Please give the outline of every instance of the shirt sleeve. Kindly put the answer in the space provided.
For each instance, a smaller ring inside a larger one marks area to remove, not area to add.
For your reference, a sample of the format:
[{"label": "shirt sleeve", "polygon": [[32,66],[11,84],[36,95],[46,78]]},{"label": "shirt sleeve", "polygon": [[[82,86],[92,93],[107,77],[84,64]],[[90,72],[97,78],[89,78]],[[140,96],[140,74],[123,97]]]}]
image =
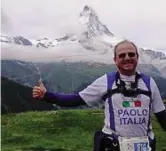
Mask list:
[{"label": "shirt sleeve", "polygon": [[153,78],[151,78],[150,84],[151,84],[152,98],[152,109],[153,113],[157,113],[162,111],[165,110],[165,107],[163,102],[158,88]]},{"label": "shirt sleeve", "polygon": [[100,77],[91,84],[86,88],[83,91],[79,92],[79,94],[84,101],[85,101],[87,105],[92,106],[97,106],[102,103],[102,99],[101,99],[104,94],[105,92],[106,94],[107,88],[107,78],[106,74]]},{"label": "shirt sleeve", "polygon": [[60,106],[74,106],[85,105],[85,103],[82,99],[79,94],[75,93],[74,95],[74,93],[70,94],[56,93],[50,92],[46,92],[44,97],[45,98],[41,99],[49,103],[56,104]]}]

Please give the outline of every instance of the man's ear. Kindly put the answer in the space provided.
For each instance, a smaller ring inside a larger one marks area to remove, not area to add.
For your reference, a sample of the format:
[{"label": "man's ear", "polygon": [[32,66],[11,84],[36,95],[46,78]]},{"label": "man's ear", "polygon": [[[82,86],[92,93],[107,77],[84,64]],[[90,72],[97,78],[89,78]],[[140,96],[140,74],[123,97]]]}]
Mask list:
[{"label": "man's ear", "polygon": [[139,54],[137,52],[137,57],[139,60]]}]

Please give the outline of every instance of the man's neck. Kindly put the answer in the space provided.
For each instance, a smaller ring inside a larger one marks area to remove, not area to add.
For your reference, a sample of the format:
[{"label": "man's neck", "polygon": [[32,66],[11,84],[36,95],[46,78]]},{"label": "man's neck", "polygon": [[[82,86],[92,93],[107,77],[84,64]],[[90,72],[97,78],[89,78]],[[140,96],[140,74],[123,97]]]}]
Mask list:
[{"label": "man's neck", "polygon": [[136,71],[129,72],[127,71],[120,71],[119,69],[119,73],[125,76],[132,76],[136,74]]}]

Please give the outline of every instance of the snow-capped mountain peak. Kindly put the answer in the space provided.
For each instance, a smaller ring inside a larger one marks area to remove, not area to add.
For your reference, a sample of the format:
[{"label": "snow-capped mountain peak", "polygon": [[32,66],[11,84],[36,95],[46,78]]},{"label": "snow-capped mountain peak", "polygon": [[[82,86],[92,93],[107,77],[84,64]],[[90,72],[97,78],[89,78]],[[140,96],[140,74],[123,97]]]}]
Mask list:
[{"label": "snow-capped mountain peak", "polygon": [[105,34],[106,35],[110,36],[114,36],[105,25],[104,25],[100,22],[98,17],[95,11],[90,7],[86,5],[85,6],[83,10],[80,14],[80,22],[86,26],[87,27],[87,31],[84,32],[85,36],[88,38],[89,38]]},{"label": "snow-capped mountain peak", "polygon": [[94,10],[88,6],[86,5],[83,9],[83,10],[80,14],[80,20],[83,21],[84,24],[89,23],[91,19],[91,18],[95,16],[96,17],[97,16]]},{"label": "snow-capped mountain peak", "polygon": [[[90,46],[93,44],[93,45],[98,42],[100,42],[105,45],[110,45],[112,48],[112,43],[108,43],[105,39],[113,39],[111,38],[117,39],[109,30],[106,26],[101,23],[98,17],[96,12],[90,7],[86,5],[85,6],[80,14],[80,16],[78,22],[81,23],[82,26],[84,26],[84,30],[82,32],[80,37],[76,37],[78,36],[73,34],[73,35],[66,33],[67,34],[62,37],[58,38],[50,38],[46,37],[38,39],[29,39],[22,37],[18,37],[2,36],[1,34],[1,42],[10,44],[8,43],[23,45],[30,45],[39,48],[39,47],[46,48],[50,48],[55,47],[61,45],[70,44],[75,43],[75,42],[80,44],[83,48],[90,50],[95,50],[94,46]],[[98,39],[102,38],[101,39],[101,40]],[[96,40],[97,38],[97,42]]]}]

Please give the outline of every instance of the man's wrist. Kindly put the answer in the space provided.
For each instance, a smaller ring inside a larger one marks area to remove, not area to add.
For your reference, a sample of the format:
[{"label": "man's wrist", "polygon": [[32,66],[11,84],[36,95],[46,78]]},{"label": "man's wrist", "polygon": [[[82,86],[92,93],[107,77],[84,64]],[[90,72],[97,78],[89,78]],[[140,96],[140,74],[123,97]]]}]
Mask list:
[{"label": "man's wrist", "polygon": [[45,92],[42,97],[38,98],[42,101],[44,101],[48,100],[48,92]]}]

